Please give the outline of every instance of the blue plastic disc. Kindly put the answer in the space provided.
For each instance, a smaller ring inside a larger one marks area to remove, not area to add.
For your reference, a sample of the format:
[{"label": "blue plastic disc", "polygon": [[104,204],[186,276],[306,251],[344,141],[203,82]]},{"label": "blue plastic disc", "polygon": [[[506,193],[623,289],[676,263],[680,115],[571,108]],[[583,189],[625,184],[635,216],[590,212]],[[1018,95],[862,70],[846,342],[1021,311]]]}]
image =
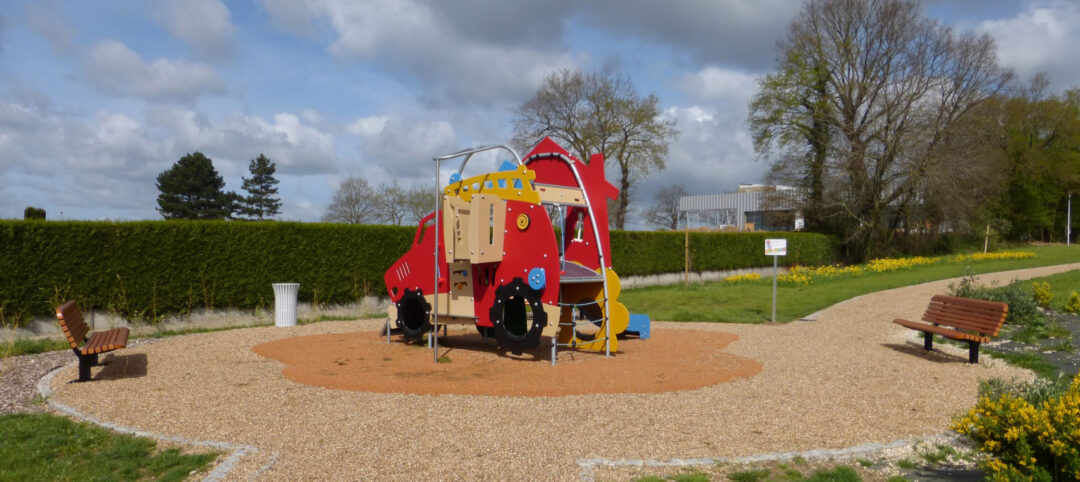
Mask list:
[{"label": "blue plastic disc", "polygon": [[532,289],[537,290],[543,289],[546,285],[546,274],[544,268],[533,268],[528,274],[528,284]]}]

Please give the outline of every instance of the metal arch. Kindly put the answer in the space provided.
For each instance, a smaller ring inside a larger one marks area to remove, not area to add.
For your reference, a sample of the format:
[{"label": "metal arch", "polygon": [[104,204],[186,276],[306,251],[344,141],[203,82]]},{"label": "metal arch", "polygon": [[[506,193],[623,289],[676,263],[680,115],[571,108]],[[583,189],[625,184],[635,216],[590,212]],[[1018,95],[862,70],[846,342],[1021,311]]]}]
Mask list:
[{"label": "metal arch", "polygon": [[[438,333],[439,325],[438,321],[439,279],[439,265],[438,261],[440,237],[440,229],[439,231],[441,199],[442,195],[440,178],[441,166],[442,161],[465,156],[458,170],[458,174],[461,175],[469,159],[476,153],[497,149],[505,149],[511,153],[518,165],[524,165],[521,158],[514,149],[509,146],[500,144],[501,145],[491,145],[461,150],[450,154],[433,158],[435,165],[435,225],[434,234],[435,238],[434,243],[435,248],[434,253],[434,280],[433,329],[432,336],[429,337],[429,346],[433,347],[434,357],[436,364],[438,360]],[[605,297],[606,295],[606,283],[605,285]]]},{"label": "metal arch", "polygon": [[458,174],[461,175],[467,163],[473,154],[498,149],[504,149],[510,152],[519,166],[524,164],[520,156],[512,147],[503,144],[497,145],[490,145],[466,149],[442,156],[433,159],[437,162],[465,156],[458,170]]},{"label": "metal arch", "polygon": [[[599,257],[603,282],[603,293],[605,301],[609,299],[609,295],[607,277],[606,271],[609,267],[605,261],[603,249],[603,245],[600,238],[590,198],[587,193],[573,160],[560,153],[538,153],[524,160],[524,165],[534,160],[542,158],[554,158],[559,159],[566,163],[570,169],[579,187],[585,194],[584,199],[589,217],[592,222],[595,241]],[[605,355],[610,357],[610,303],[604,302],[605,332]],[[560,240],[560,245],[564,242]]]}]

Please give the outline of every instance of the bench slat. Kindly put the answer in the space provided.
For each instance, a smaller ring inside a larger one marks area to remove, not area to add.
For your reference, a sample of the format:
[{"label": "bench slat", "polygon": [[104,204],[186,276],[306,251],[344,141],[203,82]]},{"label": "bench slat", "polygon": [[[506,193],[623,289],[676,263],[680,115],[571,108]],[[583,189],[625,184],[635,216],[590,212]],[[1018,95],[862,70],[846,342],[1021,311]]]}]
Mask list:
[{"label": "bench slat", "polygon": [[968,341],[976,341],[981,343],[990,341],[989,337],[968,333],[941,326],[936,326],[920,322],[915,322],[896,318],[893,322],[902,326],[916,330],[925,332],[929,332],[957,340]]},{"label": "bench slat", "polygon": [[90,329],[85,322],[81,313],[75,301],[71,300],[60,306],[56,311],[57,320],[66,337],[73,348],[78,348],[78,345],[83,341]]},{"label": "bench slat", "polygon": [[993,320],[975,320],[963,318],[961,315],[950,313],[946,314],[938,313],[928,313],[921,318],[927,322],[952,326],[957,328],[975,331],[985,334],[991,334],[996,335],[1000,328],[1003,320],[1003,316]]},{"label": "bench slat", "polygon": [[954,306],[930,306],[926,311],[927,315],[937,313],[958,316],[974,320],[982,320],[995,322],[1006,314],[1000,310],[993,312],[972,312],[966,311],[961,307],[953,305]]}]

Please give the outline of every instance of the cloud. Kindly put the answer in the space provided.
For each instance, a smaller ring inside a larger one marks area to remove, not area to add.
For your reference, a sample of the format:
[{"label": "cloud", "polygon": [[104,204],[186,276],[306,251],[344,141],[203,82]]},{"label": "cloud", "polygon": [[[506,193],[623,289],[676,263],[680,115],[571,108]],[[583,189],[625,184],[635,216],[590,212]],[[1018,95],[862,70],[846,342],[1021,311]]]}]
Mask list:
[{"label": "cloud", "polygon": [[342,0],[328,0],[303,6],[287,0],[264,0],[262,4],[275,24],[288,31],[307,33],[316,23],[329,31],[332,39],[326,49],[333,55],[344,60],[363,60],[377,63],[398,80],[418,87],[424,101],[442,105],[476,102],[485,103],[521,98],[532,93],[546,74],[558,68],[579,66],[583,59],[570,53],[562,41],[562,21],[541,23],[521,22],[521,11],[542,11],[535,6],[519,7],[513,2],[494,3],[473,1],[462,4],[416,0],[375,0],[361,3]]},{"label": "cloud", "polygon": [[456,130],[450,122],[443,120],[424,120],[374,116],[358,119],[346,127],[347,131],[357,136],[362,140],[361,151],[365,165],[378,166],[390,180],[430,175],[431,159],[436,156],[456,151],[459,147]]},{"label": "cloud", "polygon": [[277,113],[269,120],[257,115],[235,113],[227,116],[216,125],[202,113],[182,107],[158,106],[148,110],[148,122],[170,133],[169,140],[174,156],[189,152],[200,151],[215,159],[221,158],[233,161],[222,168],[223,173],[241,174],[246,173],[247,161],[262,153],[273,160],[282,174],[307,175],[333,172],[337,167],[337,156],[333,135],[314,126],[295,114],[289,113]]},{"label": "cloud", "polygon": [[89,82],[101,92],[120,97],[132,97],[155,101],[166,101],[190,103],[202,95],[225,93],[225,86],[212,67],[204,63],[187,61],[183,59],[171,60],[159,58],[148,64],[136,53],[119,41],[108,40],[99,43],[92,48],[85,61],[84,68]]},{"label": "cloud", "polygon": [[1000,63],[1004,66],[1014,68],[1021,79],[1027,79],[1040,72],[1048,72],[1051,76],[1051,83],[1055,90],[1071,87],[1070,83],[1080,75],[1080,51],[1074,47],[1080,42],[1080,5],[1071,1],[1028,2],[1026,9],[1012,18],[984,21],[977,27],[978,31],[990,34],[996,41]]},{"label": "cloud", "polygon": [[269,15],[274,25],[282,30],[296,35],[308,37],[313,36],[317,31],[312,18],[312,12],[307,1],[303,0],[260,0],[260,4]]},{"label": "cloud", "polygon": [[157,3],[153,17],[174,37],[186,43],[201,58],[212,60],[219,60],[228,56],[231,50],[230,40],[235,29],[231,21],[231,15],[228,7],[219,0],[165,0]]},{"label": "cloud", "polygon": [[682,90],[696,99],[708,101],[724,100],[747,103],[758,90],[757,77],[741,71],[709,66],[699,71],[685,73],[679,85]]},{"label": "cloud", "polygon": [[47,40],[55,53],[62,55],[70,54],[74,35],[74,28],[67,19],[62,9],[55,1],[40,1],[28,3],[26,12],[28,25]]}]

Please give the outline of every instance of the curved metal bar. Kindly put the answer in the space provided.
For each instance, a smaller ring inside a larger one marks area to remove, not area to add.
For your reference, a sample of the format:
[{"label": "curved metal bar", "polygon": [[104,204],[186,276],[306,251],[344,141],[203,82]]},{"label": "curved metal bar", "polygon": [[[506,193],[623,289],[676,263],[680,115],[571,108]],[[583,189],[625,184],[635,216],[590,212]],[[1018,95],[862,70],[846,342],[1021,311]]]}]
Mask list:
[{"label": "curved metal bar", "polygon": [[490,145],[466,149],[442,156],[434,158],[435,162],[465,156],[458,170],[458,174],[461,175],[468,161],[472,155],[481,152],[498,149],[504,149],[510,152],[513,156],[518,165],[523,165],[522,159],[514,149],[507,145],[501,144],[497,145]]},{"label": "curved metal bar", "polygon": [[[592,222],[593,232],[600,263],[603,282],[603,292],[605,301],[609,299],[609,292],[606,271],[609,267],[605,261],[603,249],[603,245],[600,238],[591,201],[583,184],[580,176],[572,159],[560,153],[538,153],[524,160],[524,164],[527,164],[533,160],[543,158],[554,158],[559,159],[566,163],[570,169],[578,186],[585,194],[584,199],[589,218]],[[604,303],[605,333],[605,355],[610,357],[610,303]],[[559,240],[561,246],[564,240]]]}]

